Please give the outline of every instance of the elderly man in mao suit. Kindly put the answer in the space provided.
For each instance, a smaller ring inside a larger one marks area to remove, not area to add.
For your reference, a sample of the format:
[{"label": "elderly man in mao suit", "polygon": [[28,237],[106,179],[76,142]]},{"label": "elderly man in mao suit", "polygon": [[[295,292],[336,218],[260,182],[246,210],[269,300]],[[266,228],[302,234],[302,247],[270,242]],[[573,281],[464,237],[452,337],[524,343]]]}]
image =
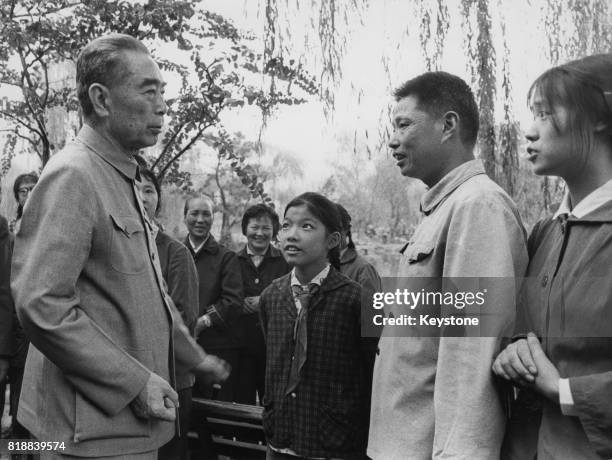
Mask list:
[{"label": "elderly man in mao suit", "polygon": [[139,175],[134,155],[139,149],[157,143],[166,110],[161,72],[142,43],[128,35],[110,35],[95,39],[82,50],[77,61],[77,91],[85,122],[76,139],[49,160],[25,208],[14,251],[11,283],[18,315],[31,342],[19,406],[18,419],[38,440],[61,442],[63,449],[44,453],[42,458],[157,459],[157,449],[174,436],[177,398],[173,385],[177,371],[190,369],[217,382],[229,375],[225,363],[206,353],[191,338],[165,288],[151,227],[133,182]]}]

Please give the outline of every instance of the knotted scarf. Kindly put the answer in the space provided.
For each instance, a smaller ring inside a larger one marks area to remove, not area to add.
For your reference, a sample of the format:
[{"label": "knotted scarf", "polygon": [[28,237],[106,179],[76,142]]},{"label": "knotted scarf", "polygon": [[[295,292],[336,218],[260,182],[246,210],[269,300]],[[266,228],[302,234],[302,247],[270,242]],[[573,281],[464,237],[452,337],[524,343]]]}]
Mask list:
[{"label": "knotted scarf", "polygon": [[307,286],[301,286],[295,285],[291,286],[294,295],[299,301],[301,306],[296,319],[294,327],[294,351],[291,366],[289,379],[286,391],[286,394],[293,392],[299,383],[301,371],[306,361],[307,353],[307,315],[311,300],[318,290],[319,286],[315,283],[311,283]]}]

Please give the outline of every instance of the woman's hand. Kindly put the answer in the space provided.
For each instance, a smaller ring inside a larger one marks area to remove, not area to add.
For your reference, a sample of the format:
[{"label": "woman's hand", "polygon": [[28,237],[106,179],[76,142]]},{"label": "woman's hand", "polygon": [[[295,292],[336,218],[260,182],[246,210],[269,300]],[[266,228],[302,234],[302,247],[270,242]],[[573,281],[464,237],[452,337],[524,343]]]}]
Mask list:
[{"label": "woman's hand", "polygon": [[[510,344],[497,356],[492,367],[493,372],[498,376],[511,381],[518,385],[522,386],[529,385],[534,383],[539,370],[533,358],[531,348],[527,339],[520,339]],[[533,336],[537,342],[535,335]]]},{"label": "woman's hand", "polygon": [[532,388],[553,401],[558,402],[559,398],[559,384],[560,376],[558,371],[545,354],[536,335],[529,332],[527,339],[521,339],[507,346],[498,356],[494,362],[492,369],[495,374],[505,379],[513,381],[517,385]]},{"label": "woman's hand", "polygon": [[560,376],[557,369],[548,358],[545,354],[537,337],[531,332],[527,339],[531,354],[538,372],[535,378],[534,387],[538,392],[555,402],[559,403],[559,384]]}]

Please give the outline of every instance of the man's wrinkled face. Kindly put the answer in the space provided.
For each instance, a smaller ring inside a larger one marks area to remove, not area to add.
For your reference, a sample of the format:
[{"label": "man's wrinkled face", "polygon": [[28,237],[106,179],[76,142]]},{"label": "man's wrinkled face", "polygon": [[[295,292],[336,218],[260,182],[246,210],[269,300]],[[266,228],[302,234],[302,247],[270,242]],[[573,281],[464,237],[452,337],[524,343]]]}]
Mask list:
[{"label": "man's wrinkled face", "polygon": [[208,201],[201,198],[194,198],[189,201],[187,210],[185,214],[185,223],[191,238],[195,241],[202,241],[208,237],[213,221],[213,211]]},{"label": "man's wrinkled face", "polygon": [[108,134],[127,151],[132,151],[151,146],[156,144],[163,125],[163,119],[167,109],[164,97],[164,89],[165,85],[159,68],[149,55],[141,52],[126,51],[123,58],[124,72],[125,77],[114,83],[108,88]]}]

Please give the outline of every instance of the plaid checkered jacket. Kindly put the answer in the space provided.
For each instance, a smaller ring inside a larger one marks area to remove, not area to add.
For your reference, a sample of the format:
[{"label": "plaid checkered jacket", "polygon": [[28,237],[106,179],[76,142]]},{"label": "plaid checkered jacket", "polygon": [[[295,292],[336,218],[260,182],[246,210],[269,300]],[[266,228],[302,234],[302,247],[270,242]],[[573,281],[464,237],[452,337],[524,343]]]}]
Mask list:
[{"label": "plaid checkered jacket", "polygon": [[266,338],[266,365],[263,425],[269,443],[276,448],[290,448],[301,456],[342,458],[364,454],[367,443],[371,381],[371,365],[374,354],[372,340],[362,339],[360,321],[361,287],[332,267],[310,304],[307,319],[307,357],[297,388],[291,394],[286,393],[294,346],[294,329],[297,313],[290,285],[290,273],[277,279],[262,293],[260,305],[263,331]]}]

